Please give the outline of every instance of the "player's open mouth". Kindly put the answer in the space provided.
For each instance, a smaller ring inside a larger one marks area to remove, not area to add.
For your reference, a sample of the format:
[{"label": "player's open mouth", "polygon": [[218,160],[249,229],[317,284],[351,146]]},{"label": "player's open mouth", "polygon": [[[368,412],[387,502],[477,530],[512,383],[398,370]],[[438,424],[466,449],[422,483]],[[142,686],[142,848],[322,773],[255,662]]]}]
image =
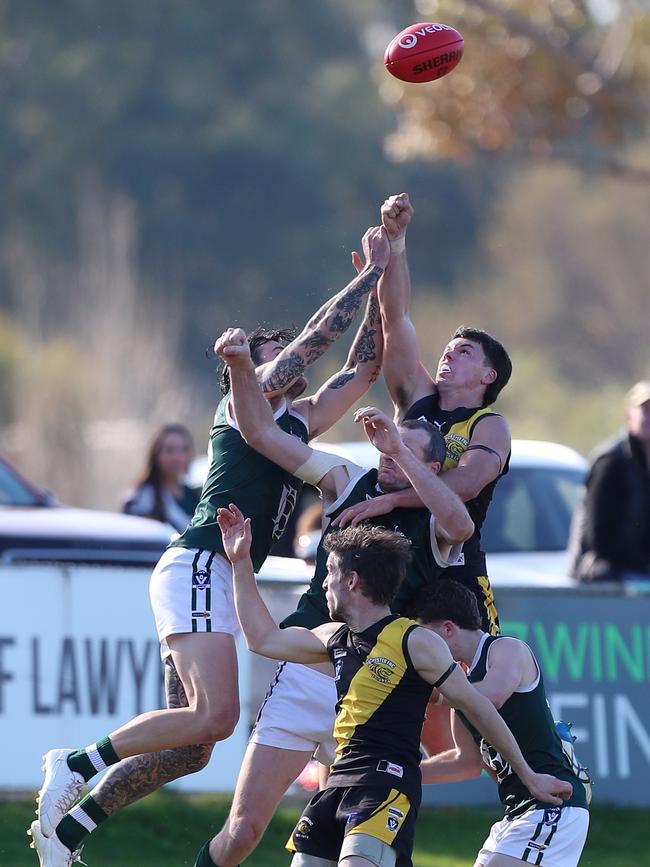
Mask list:
[{"label": "player's open mouth", "polygon": [[451,372],[451,367],[447,364],[445,363],[440,365],[438,369],[440,373],[444,373]]}]

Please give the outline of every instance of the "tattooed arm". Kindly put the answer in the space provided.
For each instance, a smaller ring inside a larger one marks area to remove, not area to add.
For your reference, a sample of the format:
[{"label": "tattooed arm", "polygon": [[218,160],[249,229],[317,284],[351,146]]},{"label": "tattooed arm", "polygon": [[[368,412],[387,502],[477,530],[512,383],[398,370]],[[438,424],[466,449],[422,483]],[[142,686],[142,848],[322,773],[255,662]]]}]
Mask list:
[{"label": "tattooed arm", "polygon": [[370,293],[366,307],[364,319],[356,335],[345,365],[334,375],[328,379],[314,395],[294,402],[293,406],[308,419],[310,437],[318,436],[335,424],[366,391],[377,378],[381,367],[383,344],[380,313],[377,293],[374,288]]},{"label": "tattooed arm", "polygon": [[389,247],[385,231],[380,227],[372,227],[365,233],[362,243],[367,263],[353,280],[335,296],[323,305],[311,318],[298,336],[273,360],[258,368],[258,379],[267,397],[285,392],[289,386],[345,332],[357,314],[364,300],[377,285],[389,257]]}]

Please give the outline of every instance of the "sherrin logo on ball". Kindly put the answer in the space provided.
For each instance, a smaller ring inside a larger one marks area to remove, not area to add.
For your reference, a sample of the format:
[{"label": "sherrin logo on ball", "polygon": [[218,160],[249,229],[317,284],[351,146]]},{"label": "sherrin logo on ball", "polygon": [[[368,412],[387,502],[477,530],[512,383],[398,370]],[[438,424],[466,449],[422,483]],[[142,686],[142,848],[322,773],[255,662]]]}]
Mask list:
[{"label": "sherrin logo on ball", "polygon": [[387,69],[394,77],[407,82],[429,82],[445,76],[455,68],[462,58],[464,43],[462,35],[455,29],[445,24],[426,22],[421,22],[410,26],[395,36],[386,49],[384,63]]}]

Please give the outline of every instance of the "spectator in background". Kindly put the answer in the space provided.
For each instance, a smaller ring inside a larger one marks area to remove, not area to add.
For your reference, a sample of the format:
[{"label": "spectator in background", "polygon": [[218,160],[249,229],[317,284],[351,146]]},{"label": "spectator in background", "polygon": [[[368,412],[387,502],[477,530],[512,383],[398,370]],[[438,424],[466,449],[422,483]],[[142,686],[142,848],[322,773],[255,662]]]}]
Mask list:
[{"label": "spectator in background", "polygon": [[184,531],[191,518],[199,499],[199,490],[190,487],[184,482],[194,450],[191,434],[185,427],[179,424],[170,424],[162,427],[154,437],[149,448],[146,464],[137,481],[132,492],[122,507],[122,511],[128,514],[151,518],[172,525],[179,533]]},{"label": "spectator in background", "polygon": [[587,478],[584,497],[575,515],[570,544],[571,556],[570,574],[581,581],[602,580],[650,580],[650,381],[642,381],[635,384],[627,394],[625,406],[626,435],[606,444],[597,451]]}]

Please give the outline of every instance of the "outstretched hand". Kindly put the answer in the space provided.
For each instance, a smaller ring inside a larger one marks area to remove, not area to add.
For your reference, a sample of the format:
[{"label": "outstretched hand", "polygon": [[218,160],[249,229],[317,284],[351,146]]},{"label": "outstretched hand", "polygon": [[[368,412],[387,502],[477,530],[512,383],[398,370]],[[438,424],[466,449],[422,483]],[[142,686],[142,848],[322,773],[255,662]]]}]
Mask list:
[{"label": "outstretched hand", "polygon": [[243,329],[230,327],[224,331],[214,344],[214,353],[219,356],[230,366],[251,361],[250,349],[246,335]]},{"label": "outstretched hand", "polygon": [[237,506],[231,503],[228,508],[217,508],[217,522],[221,531],[225,554],[232,564],[245,559],[250,556],[250,551],[252,539],[251,524],[250,518],[245,518]]},{"label": "outstretched hand", "polygon": [[362,239],[362,247],[365,258],[365,264],[358,251],[353,251],[352,256],[352,263],[359,274],[365,266],[377,266],[383,269],[387,266],[390,256],[390,246],[386,232],[384,228],[380,226],[369,227]]},{"label": "outstretched hand", "polygon": [[376,407],[364,407],[355,412],[354,419],[356,423],[363,422],[364,430],[370,442],[382,453],[391,456],[399,452],[403,445],[399,432],[394,422],[384,413]]},{"label": "outstretched hand", "polygon": [[407,193],[402,193],[388,197],[381,207],[381,212],[382,224],[386,230],[390,242],[405,236],[407,228],[413,216],[414,212]]}]

